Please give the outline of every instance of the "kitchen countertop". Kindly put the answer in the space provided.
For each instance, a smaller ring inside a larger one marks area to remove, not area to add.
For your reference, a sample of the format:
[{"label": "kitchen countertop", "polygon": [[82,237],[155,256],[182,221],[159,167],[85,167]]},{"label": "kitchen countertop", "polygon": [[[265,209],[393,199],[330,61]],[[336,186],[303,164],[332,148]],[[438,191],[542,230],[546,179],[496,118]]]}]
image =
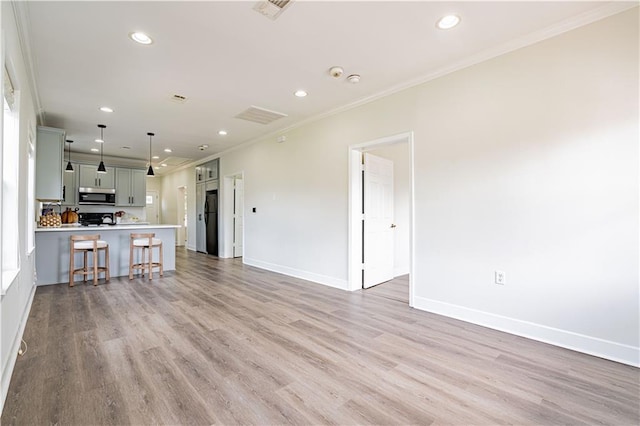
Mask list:
[{"label": "kitchen countertop", "polygon": [[92,226],[79,226],[45,227],[39,227],[35,229],[35,232],[62,232],[93,231],[97,231],[102,232],[106,231],[121,230],[148,229],[156,229],[179,228],[179,225],[167,224],[162,224],[126,223],[124,224]]}]

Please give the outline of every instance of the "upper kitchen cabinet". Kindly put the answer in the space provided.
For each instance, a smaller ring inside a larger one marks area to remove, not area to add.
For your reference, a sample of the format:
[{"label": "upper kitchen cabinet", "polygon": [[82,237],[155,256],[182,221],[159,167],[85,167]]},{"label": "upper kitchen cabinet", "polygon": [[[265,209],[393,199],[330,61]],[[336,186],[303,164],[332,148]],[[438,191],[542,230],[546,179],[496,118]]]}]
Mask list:
[{"label": "upper kitchen cabinet", "polygon": [[55,201],[59,201],[63,199],[62,189],[63,187],[63,154],[65,138],[65,130],[48,127],[38,126],[37,130],[36,149],[36,197],[38,200]]},{"label": "upper kitchen cabinet", "polygon": [[123,206],[146,207],[146,171],[136,169],[116,168],[116,206]]},{"label": "upper kitchen cabinet", "polygon": [[218,159],[215,159],[205,164],[205,168],[206,172],[205,181],[215,180],[218,179]]},{"label": "upper kitchen cabinet", "polygon": [[196,183],[200,183],[212,180],[217,180],[219,175],[218,167],[218,163],[219,159],[215,159],[207,163],[200,165],[195,168],[196,174]]},{"label": "upper kitchen cabinet", "polygon": [[[78,204],[78,186],[79,164],[73,163],[72,162],[73,172],[63,172],[63,178],[62,205],[67,206],[74,206]],[[66,166],[66,162],[64,165]]]},{"label": "upper kitchen cabinet", "polygon": [[87,165],[83,164],[79,166],[80,171],[79,186],[85,188],[90,188],[115,189],[115,169],[111,167],[106,167],[106,173],[97,173],[97,166],[93,165]]}]

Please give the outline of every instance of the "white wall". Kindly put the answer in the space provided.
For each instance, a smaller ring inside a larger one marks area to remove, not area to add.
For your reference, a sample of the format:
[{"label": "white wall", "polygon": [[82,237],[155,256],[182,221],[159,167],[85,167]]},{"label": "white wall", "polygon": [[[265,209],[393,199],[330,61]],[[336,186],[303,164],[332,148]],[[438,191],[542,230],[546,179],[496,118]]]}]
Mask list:
[{"label": "white wall", "polygon": [[380,148],[376,148],[367,152],[392,161],[394,165],[394,224],[397,226],[394,229],[394,276],[397,277],[409,273],[410,265],[410,187],[410,156],[408,143],[398,143]]},{"label": "white wall", "polygon": [[187,235],[187,248],[191,250],[195,250],[195,226],[196,222],[195,213],[195,170],[193,167],[181,170],[174,173],[163,176],[160,196],[160,200],[162,223],[167,224],[180,224],[182,223],[178,215],[177,197],[179,187],[187,186],[187,199],[188,207],[187,220],[188,224]]},{"label": "white wall", "polygon": [[12,6],[10,2],[1,2],[2,34],[4,38],[4,51],[5,61],[13,70],[13,86],[19,90],[20,106],[19,187],[19,199],[18,216],[19,240],[20,272],[5,294],[0,299],[0,366],[2,375],[0,385],[0,411],[4,403],[13,368],[17,357],[17,353],[35,289],[34,271],[35,253],[27,253],[27,222],[36,218],[28,217],[27,208],[28,156],[28,135],[30,131],[35,140],[36,130],[36,115],[32,99],[32,93],[22,57]]},{"label": "white wall", "polygon": [[[264,141],[221,157],[221,176],[243,170],[245,179],[245,262],[345,289],[347,280],[348,146],[407,131],[415,131],[415,242],[416,250],[415,303],[416,307],[634,364],[639,364],[638,280],[638,8],[623,13],[288,132],[286,142]],[[499,286],[492,282],[495,269],[506,271],[507,285]]]}]

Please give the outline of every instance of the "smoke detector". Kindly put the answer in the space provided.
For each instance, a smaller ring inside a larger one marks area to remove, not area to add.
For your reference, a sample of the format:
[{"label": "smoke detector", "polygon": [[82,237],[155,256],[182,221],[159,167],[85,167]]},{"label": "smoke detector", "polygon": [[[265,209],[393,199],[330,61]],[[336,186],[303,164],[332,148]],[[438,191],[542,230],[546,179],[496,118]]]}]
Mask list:
[{"label": "smoke detector", "polygon": [[277,19],[282,13],[294,0],[265,0],[263,1],[259,1],[254,5],[253,9],[258,12],[267,17],[273,20]]},{"label": "smoke detector", "polygon": [[342,67],[336,66],[329,68],[329,74],[334,78],[340,78],[343,74],[344,71]]},{"label": "smoke detector", "polygon": [[359,83],[361,77],[357,74],[352,74],[347,77],[347,81],[350,83],[355,84]]}]

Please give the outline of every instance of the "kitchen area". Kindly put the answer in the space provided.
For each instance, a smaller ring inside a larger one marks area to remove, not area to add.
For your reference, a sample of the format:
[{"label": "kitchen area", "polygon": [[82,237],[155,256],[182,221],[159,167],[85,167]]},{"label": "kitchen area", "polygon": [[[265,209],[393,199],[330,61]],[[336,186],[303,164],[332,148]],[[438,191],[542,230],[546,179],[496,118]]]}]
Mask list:
[{"label": "kitchen area", "polygon": [[[99,234],[101,239],[109,244],[109,267],[111,277],[126,276],[129,272],[129,249],[131,233],[152,233],[162,241],[164,249],[162,262],[165,271],[175,270],[175,249],[177,225],[152,223],[146,220],[147,188],[147,179],[153,179],[144,162],[125,159],[111,159],[106,167],[101,156],[77,155],[75,161],[71,161],[70,146],[73,142],[66,139],[65,130],[41,126],[37,130],[37,145],[35,185],[38,218],[35,232],[37,285],[44,285],[69,282],[70,236]],[[82,264],[82,255],[76,254],[75,265]]]}]

